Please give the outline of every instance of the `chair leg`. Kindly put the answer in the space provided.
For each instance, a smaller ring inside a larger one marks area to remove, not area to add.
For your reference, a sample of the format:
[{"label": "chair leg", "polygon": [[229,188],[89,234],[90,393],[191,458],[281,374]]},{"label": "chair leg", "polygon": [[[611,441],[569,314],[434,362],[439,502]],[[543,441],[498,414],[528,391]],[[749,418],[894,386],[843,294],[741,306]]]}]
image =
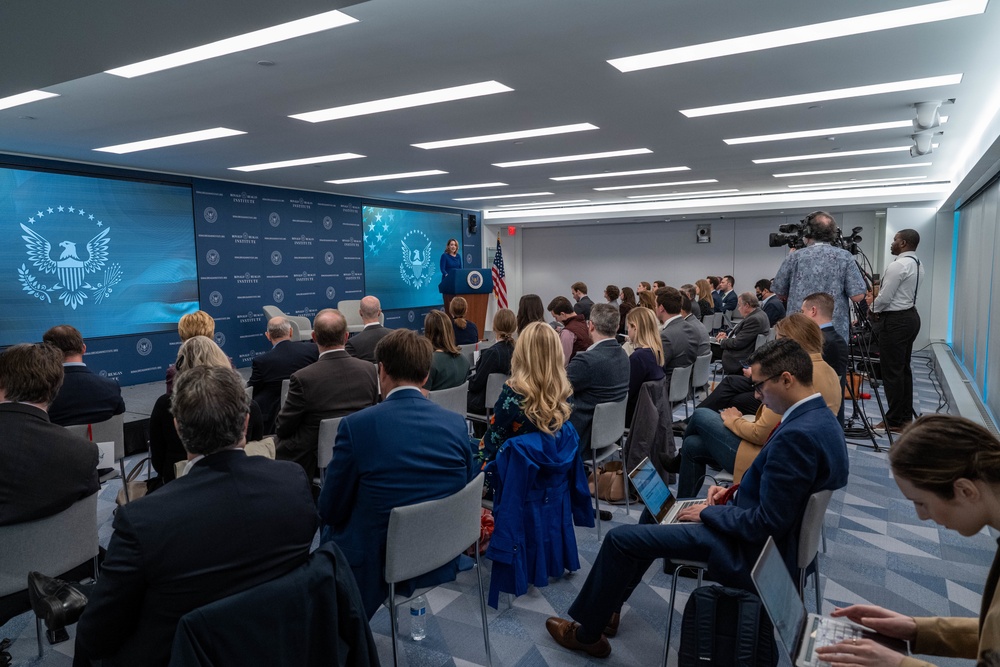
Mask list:
[{"label": "chair leg", "polygon": [[398,626],[397,611],[395,599],[395,587],[394,583],[390,583],[389,587],[390,611],[391,638],[392,642],[393,663],[394,667],[398,667],[397,645],[398,637]]},{"label": "chair leg", "polygon": [[38,652],[38,657],[41,658],[43,657],[42,630],[42,622],[40,618],[36,615],[35,622],[36,620],[36,632]]},{"label": "chair leg", "polygon": [[122,483],[126,500],[126,502],[130,502],[129,492],[128,488],[128,484],[126,478],[124,462],[124,458],[119,459],[120,471]]},{"label": "chair leg", "polygon": [[672,623],[673,618],[678,577],[679,567],[675,567],[673,574],[672,584],[669,603],[666,630],[665,635],[664,654],[662,667],[667,667],[670,645],[671,641]]},{"label": "chair leg", "polygon": [[491,652],[489,636],[486,603],[483,585],[482,570],[480,558],[480,543],[478,539],[475,548],[475,556],[479,590],[481,614],[485,648],[487,659],[487,667],[492,667]]},{"label": "chair leg", "polygon": [[817,614],[822,614],[821,605],[820,576],[818,555],[814,562],[814,582],[816,593],[816,602]]},{"label": "chair leg", "polygon": [[825,532],[825,526],[822,526],[821,529],[822,549],[823,553],[827,553],[827,544]]},{"label": "chair leg", "polygon": [[600,543],[602,537],[602,524],[600,514],[600,504],[598,484],[599,480],[599,475],[597,471],[596,453],[592,448],[592,469],[595,481],[595,490],[594,494],[595,502],[595,514],[597,529],[597,538]]}]

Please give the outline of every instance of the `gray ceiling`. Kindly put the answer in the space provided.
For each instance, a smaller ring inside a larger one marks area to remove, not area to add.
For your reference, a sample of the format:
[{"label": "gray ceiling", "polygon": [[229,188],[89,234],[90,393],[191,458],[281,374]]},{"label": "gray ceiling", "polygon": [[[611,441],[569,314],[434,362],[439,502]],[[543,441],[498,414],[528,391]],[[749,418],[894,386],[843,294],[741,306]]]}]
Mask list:
[{"label": "gray ceiling", "polygon": [[[618,72],[608,59],[922,4],[914,0],[843,0],[838,2],[685,0],[376,0],[359,3],[310,0],[287,3],[240,0],[154,2],[42,0],[0,3],[0,98],[40,87],[61,96],[0,111],[0,150],[90,163],[436,205],[488,209],[497,204],[585,199],[592,205],[628,202],[625,196],[734,188],[740,194],[789,192],[788,183],[924,175],[926,183],[973,180],[958,163],[1000,88],[994,45],[1000,32],[1000,8],[994,2],[983,15],[628,73]],[[776,179],[773,173],[917,162],[904,153],[755,165],[751,159],[908,145],[911,130],[902,129],[736,146],[723,144],[725,138],[913,118],[915,101],[955,98],[941,113],[950,117],[927,168]],[[313,35],[133,79],[105,75],[103,70],[339,7],[360,22]],[[965,74],[960,85],[700,118],[685,118],[681,109],[956,73]],[[488,80],[500,81],[516,92],[315,124],[289,118],[290,114]],[[413,143],[582,122],[599,126],[595,131],[435,150],[411,147]],[[218,126],[244,130],[246,135],[122,155],[95,152],[93,148]],[[364,159],[243,174],[228,167],[343,152],[361,153]],[[652,154],[504,169],[491,163],[647,147]],[[429,169],[447,170],[447,175],[349,185],[329,185],[324,180]],[[549,177],[685,165],[688,172],[557,182]],[[870,191],[838,202],[839,208],[875,201],[942,201],[944,194],[883,196],[884,185]],[[593,187],[716,178],[713,184],[602,192]],[[398,190],[502,181],[509,187],[403,195]],[[453,198],[551,191],[551,196],[496,201],[454,202]],[[750,199],[744,209],[810,208],[805,202],[771,203]],[[645,216],[677,210],[678,204],[656,204]],[[699,211],[738,209],[708,205]]]}]

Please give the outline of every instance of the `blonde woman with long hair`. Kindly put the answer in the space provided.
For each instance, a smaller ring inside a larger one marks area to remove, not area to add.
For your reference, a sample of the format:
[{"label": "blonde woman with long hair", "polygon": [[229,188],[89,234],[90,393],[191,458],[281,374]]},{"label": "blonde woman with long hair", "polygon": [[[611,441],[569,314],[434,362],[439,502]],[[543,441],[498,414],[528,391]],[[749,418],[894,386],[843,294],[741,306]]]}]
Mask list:
[{"label": "blonde woman with long hair", "polygon": [[569,419],[571,408],[568,399],[573,394],[564,369],[562,347],[558,336],[552,328],[545,323],[535,322],[526,326],[517,339],[511,363],[511,377],[503,388],[494,408],[487,432],[479,444],[478,458],[483,464],[493,459],[501,445],[510,438],[538,431],[550,435],[557,433]]},{"label": "blonde woman with long hair", "polygon": [[664,353],[659,331],[659,324],[654,312],[644,307],[636,307],[630,311],[626,318],[627,333],[634,350],[629,356],[630,368],[629,387],[626,408],[626,423],[630,425],[642,384],[646,382],[664,380],[665,374],[662,367],[664,363]]}]

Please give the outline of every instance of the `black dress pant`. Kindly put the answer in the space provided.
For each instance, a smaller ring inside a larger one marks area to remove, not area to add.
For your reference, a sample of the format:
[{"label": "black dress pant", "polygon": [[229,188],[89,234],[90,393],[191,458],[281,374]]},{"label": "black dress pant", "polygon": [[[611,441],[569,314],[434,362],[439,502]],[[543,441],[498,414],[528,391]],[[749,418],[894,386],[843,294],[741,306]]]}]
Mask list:
[{"label": "black dress pant", "polygon": [[706,397],[697,407],[704,407],[718,412],[729,407],[736,407],[744,414],[755,414],[761,403],[754,394],[751,381],[743,375],[726,375],[717,385],[713,392]]},{"label": "black dress pant", "polygon": [[882,379],[888,405],[884,420],[888,426],[902,426],[909,423],[913,417],[913,386],[911,366],[911,357],[913,345],[920,328],[920,319],[915,307],[902,311],[888,311],[880,313],[879,347]]}]

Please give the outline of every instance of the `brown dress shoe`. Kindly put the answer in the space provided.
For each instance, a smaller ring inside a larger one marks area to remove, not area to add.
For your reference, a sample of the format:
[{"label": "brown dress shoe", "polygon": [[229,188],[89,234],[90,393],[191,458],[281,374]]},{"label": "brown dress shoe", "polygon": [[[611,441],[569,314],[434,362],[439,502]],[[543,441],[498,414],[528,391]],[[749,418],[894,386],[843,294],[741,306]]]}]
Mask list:
[{"label": "brown dress shoe", "polygon": [[620,621],[620,613],[618,612],[613,613],[604,630],[604,635],[610,638],[616,636]]},{"label": "brown dress shoe", "polygon": [[590,644],[585,644],[578,641],[575,633],[580,624],[556,617],[549,617],[546,622],[546,629],[557,643],[567,649],[582,651],[595,658],[606,658],[611,652],[611,647],[606,637],[602,635],[598,641]]}]

